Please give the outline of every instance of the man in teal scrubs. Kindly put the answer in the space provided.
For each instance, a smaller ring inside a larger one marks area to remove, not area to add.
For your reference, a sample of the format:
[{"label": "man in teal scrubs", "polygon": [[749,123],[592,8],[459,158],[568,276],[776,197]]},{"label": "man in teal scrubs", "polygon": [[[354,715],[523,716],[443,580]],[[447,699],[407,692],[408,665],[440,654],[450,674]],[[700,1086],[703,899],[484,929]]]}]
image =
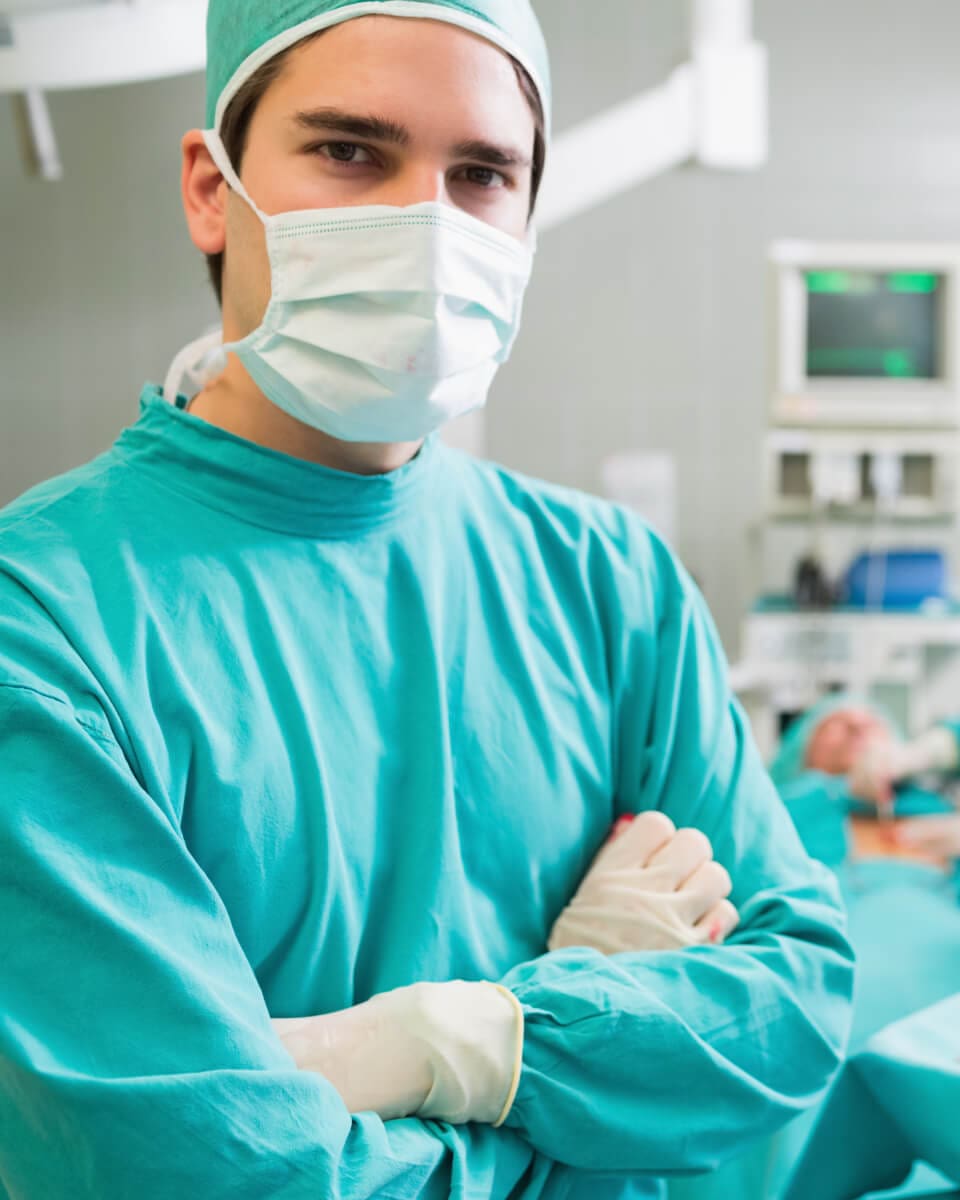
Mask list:
[{"label": "man in teal scrubs", "polygon": [[[194,399],[145,389],[140,420],[102,458],[26,494],[0,516],[0,1189],[7,1198],[522,1198],[607,1199],[661,1195],[664,1174],[708,1169],[817,1100],[835,1069],[849,1028],[850,953],[833,882],[803,851],[728,691],[724,659],[701,598],[669,550],[627,512],[450,452],[432,431],[480,402],[514,338],[533,246],[527,226],[546,145],[550,85],[543,41],[526,0],[212,0],[208,131],[184,139],[184,195],[189,227],[221,290],[228,358]],[[590,866],[620,816],[641,817]]]}]

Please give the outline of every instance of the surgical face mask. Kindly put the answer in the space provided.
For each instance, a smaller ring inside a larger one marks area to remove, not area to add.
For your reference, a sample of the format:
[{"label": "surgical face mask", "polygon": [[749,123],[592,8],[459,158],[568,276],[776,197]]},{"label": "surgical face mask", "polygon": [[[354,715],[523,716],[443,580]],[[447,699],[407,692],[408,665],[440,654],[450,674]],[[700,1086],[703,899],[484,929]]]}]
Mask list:
[{"label": "surgical face mask", "polygon": [[253,203],[234,172],[217,133],[206,133],[207,147],[226,181],[265,225],[273,293],[261,325],[247,337],[224,348],[237,354],[254,382],[273,403],[300,421],[343,441],[391,442],[420,440],[452,419],[484,405],[498,367],[507,360],[519,330],[523,299],[532,269],[533,248],[448,205],[425,203],[406,208],[348,207],[266,215]]}]

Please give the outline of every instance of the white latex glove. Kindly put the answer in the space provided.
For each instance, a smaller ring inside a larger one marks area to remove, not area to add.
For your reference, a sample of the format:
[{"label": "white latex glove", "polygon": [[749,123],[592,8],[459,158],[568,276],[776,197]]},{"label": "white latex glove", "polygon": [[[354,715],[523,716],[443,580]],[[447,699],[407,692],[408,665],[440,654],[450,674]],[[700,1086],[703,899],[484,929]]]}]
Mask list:
[{"label": "white latex glove", "polygon": [[662,812],[647,812],[637,817],[625,832],[603,847],[575,896],[553,927],[548,944],[550,951],[583,945],[607,954],[634,951],[672,950],[694,945],[721,943],[739,923],[739,913],[727,899],[733,887],[728,872],[714,861],[710,841],[701,831],[690,829],[678,830]]},{"label": "white latex glove", "polygon": [[931,857],[945,860],[960,859],[960,815],[918,817],[903,821],[898,824],[896,835],[897,841],[903,845],[930,855]]},{"label": "white latex glove", "polygon": [[851,795],[879,806],[890,806],[893,802],[893,792],[895,785],[906,779],[934,771],[947,772],[956,769],[960,757],[955,736],[946,727],[936,727],[917,739],[907,742],[881,740],[870,742],[850,772],[848,784]]},{"label": "white latex glove", "polygon": [[337,1089],[350,1113],[375,1112],[385,1121],[415,1116],[460,1124],[472,1121],[499,1126],[505,1121],[516,1096],[522,1062],[524,1018],[518,999],[497,984],[457,982],[435,984],[423,983],[382,994],[348,1010],[311,1018],[274,1020],[272,1024],[299,1068],[320,1073]]}]

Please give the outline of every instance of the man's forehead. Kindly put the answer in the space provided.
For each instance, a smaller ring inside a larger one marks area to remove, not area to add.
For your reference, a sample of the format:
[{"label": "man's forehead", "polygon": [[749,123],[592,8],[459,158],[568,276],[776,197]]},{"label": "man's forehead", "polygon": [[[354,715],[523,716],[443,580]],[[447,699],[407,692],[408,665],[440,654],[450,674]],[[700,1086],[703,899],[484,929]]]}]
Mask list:
[{"label": "man's forehead", "polygon": [[363,73],[365,55],[376,60],[377,70],[400,74],[407,69],[423,71],[424,59],[440,68],[453,65],[451,58],[469,56],[471,72],[482,68],[488,75],[499,74],[505,81],[513,77],[513,60],[506,51],[489,39],[445,22],[429,19],[412,21],[384,15],[364,15],[309,36],[285,53],[290,68],[305,74],[318,67],[322,59],[324,71],[335,70],[338,80]]},{"label": "man's forehead", "polygon": [[[456,28],[433,21],[405,21],[387,17],[372,16],[355,19],[299,44],[273,83],[264,106],[296,132],[332,133],[406,147],[425,138],[444,141],[454,155],[504,167],[533,167],[527,128],[534,116],[517,67],[498,47]],[[401,29],[407,45],[417,46],[417,34],[425,27],[435,28],[441,36],[464,37],[490,55],[497,68],[492,74],[463,68],[453,57],[430,52],[405,58],[390,41],[364,45],[363,29]],[[336,38],[351,36],[359,31],[361,36],[349,44]],[[431,96],[431,83],[441,95]]]}]

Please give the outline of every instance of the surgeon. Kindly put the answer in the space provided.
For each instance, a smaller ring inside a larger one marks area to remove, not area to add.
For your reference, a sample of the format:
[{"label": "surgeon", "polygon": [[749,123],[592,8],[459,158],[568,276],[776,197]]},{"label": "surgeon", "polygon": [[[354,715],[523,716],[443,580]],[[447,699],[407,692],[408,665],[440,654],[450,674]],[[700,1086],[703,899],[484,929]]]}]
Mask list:
[{"label": "surgeon", "polygon": [[[515,339],[535,248],[531,217],[548,144],[549,70],[541,33],[525,0],[211,0],[207,127],[183,141],[183,196],[192,241],[209,259],[223,307],[223,358],[195,395],[146,387],[139,419],[102,458],[26,494],[0,517],[0,1193],[13,1198],[165,1198],[634,1200],[662,1194],[664,1174],[708,1169],[816,1101],[836,1069],[850,1022],[851,955],[834,881],[803,850],[728,691],[724,658],[700,597],[669,550],[627,512],[448,451],[435,435],[448,420],[480,405]],[[77,379],[75,405],[93,404],[94,381]],[[617,818],[638,814],[612,842]]]}]

